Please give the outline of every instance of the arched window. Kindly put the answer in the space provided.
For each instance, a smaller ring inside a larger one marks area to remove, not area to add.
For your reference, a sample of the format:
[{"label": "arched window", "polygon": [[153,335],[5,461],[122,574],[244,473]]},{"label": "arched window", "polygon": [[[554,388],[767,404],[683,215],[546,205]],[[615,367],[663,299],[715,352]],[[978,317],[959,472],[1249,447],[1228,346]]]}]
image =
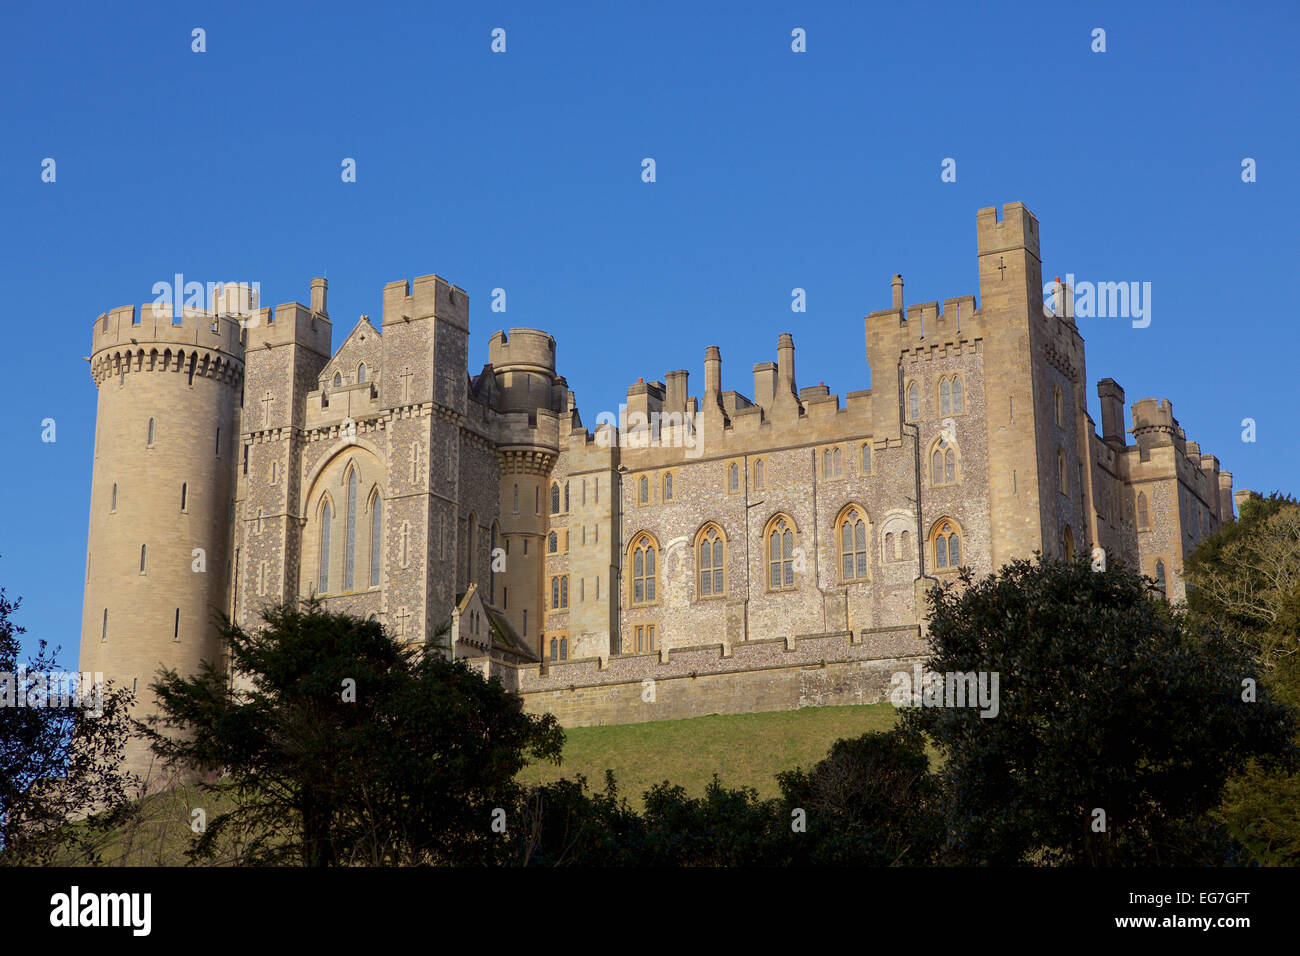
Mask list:
[{"label": "arched window", "polygon": [[517,483],[513,487],[513,514],[519,514],[519,487]]},{"label": "arched window", "polygon": [[153,417],[148,420],[147,441],[147,445],[152,446],[154,445],[156,434],[156,421]]},{"label": "arched window", "polygon": [[381,562],[382,523],[382,502],[377,492],[372,499],[371,514],[370,567],[369,586],[374,587],[379,585]]},{"label": "arched window", "polygon": [[954,414],[961,413],[964,411],[963,402],[963,388],[961,378],[955,375],[952,380],[952,410]]},{"label": "arched window", "polygon": [[643,476],[639,479],[638,486],[638,497],[639,503],[643,505],[648,504],[649,500],[649,484],[648,477]]},{"label": "arched window", "polygon": [[673,474],[669,472],[664,475],[663,482],[663,501],[671,501],[673,498]]},{"label": "arched window", "polygon": [[919,386],[915,383],[911,383],[907,389],[907,420],[917,420],[920,418],[919,409]]},{"label": "arched window", "polygon": [[558,538],[556,532],[550,532],[548,536],[548,553],[556,553],[558,548]]},{"label": "arched window", "polygon": [[550,658],[553,662],[558,659],[558,641],[556,638],[552,638],[550,642]]},{"label": "arched window", "polygon": [[901,532],[900,538],[901,542],[901,559],[906,560],[910,555],[910,532],[905,530]]},{"label": "arched window", "polygon": [[842,475],[842,453],[840,448],[834,448],[832,455],[832,475],[837,476]]},{"label": "arched window", "polygon": [[115,511],[117,507],[118,487],[115,482],[112,487],[111,498],[111,509],[109,510]]},{"label": "arched window", "polygon": [[761,458],[755,462],[754,469],[754,478],[755,488],[759,489],[763,488],[764,480],[764,462]]},{"label": "arched window", "polygon": [[356,527],[357,470],[353,467],[349,472],[347,490],[346,510],[344,590],[349,591],[354,589]]},{"label": "arched window", "polygon": [[341,373],[336,372],[333,378],[333,386],[337,388],[342,386],[342,380]]},{"label": "arched window", "polygon": [[932,454],[932,485],[938,485],[949,484],[955,481],[955,468],[956,456],[955,449],[950,445],[946,447],[936,447]]},{"label": "arched window", "polygon": [[1068,474],[1065,455],[1063,449],[1058,446],[1058,484],[1061,495],[1069,496],[1069,489]]},{"label": "arched window", "polygon": [[551,603],[552,609],[558,609],[560,606],[560,581],[559,577],[553,577],[551,590],[552,594],[551,599]]},{"label": "arched window", "polygon": [[570,485],[568,481],[566,481],[564,492],[564,512],[568,513],[570,509]]},{"label": "arched window", "polygon": [[140,551],[139,569],[139,573],[143,574],[146,570],[146,545],[142,544]]},{"label": "arched window", "polygon": [[940,411],[942,415],[946,415],[951,414],[951,393],[950,384],[948,379],[942,379],[940,383]]},{"label": "arched window", "polygon": [[653,539],[648,535],[643,533],[635,538],[632,547],[632,555],[631,604],[636,605],[655,603],[656,598],[656,566],[657,548]]},{"label": "arched window", "polygon": [[937,525],[934,534],[934,565],[937,570],[958,568],[961,561],[961,548],[959,531],[951,521],[944,520]]},{"label": "arched window", "polygon": [[331,503],[325,498],[320,511],[319,575],[319,593],[328,593],[329,586],[330,539],[333,511]]},{"label": "arched window", "polygon": [[558,514],[560,511],[560,491],[558,483],[553,483],[551,489],[551,514]]},{"label": "arched window", "polygon": [[1056,424],[1062,427],[1064,426],[1063,404],[1063,397],[1059,385],[1054,385],[1054,412]]},{"label": "arched window", "polygon": [[791,522],[783,516],[778,516],[769,526],[768,539],[769,589],[794,588],[794,577],[793,564],[795,537]]},{"label": "arched window", "polygon": [[359,364],[357,372],[357,383],[365,383],[367,380],[367,369],[364,362]]},{"label": "arched window", "polygon": [[1139,492],[1137,498],[1136,515],[1137,527],[1142,528],[1149,527],[1149,511],[1147,499],[1144,492]]},{"label": "arched window", "polygon": [[560,607],[567,609],[569,604],[569,590],[568,586],[569,582],[568,575],[563,575],[560,580]]},{"label": "arched window", "polygon": [[702,529],[697,538],[697,559],[699,596],[704,597],[718,597],[725,595],[724,580],[724,565],[725,543],[720,529],[717,525],[709,524]]},{"label": "arched window", "polygon": [[104,607],[102,621],[101,642],[106,642],[107,636],[108,609]]},{"label": "arched window", "polygon": [[730,491],[738,491],[739,487],[739,470],[738,465],[733,463],[728,467],[728,486]]},{"label": "arched window", "polygon": [[868,575],[867,548],[867,527],[864,515],[855,507],[845,512],[841,520],[840,535],[841,574],[844,581],[865,580]]},{"label": "arched window", "polygon": [[896,535],[892,532],[888,532],[885,536],[885,551],[890,561],[897,561],[899,558]]},{"label": "arched window", "polygon": [[1072,561],[1074,557],[1074,542],[1071,528],[1068,525],[1064,527],[1062,534],[1062,548],[1064,557],[1066,561]]},{"label": "arched window", "polygon": [[180,510],[185,511],[187,507],[187,483],[183,483],[180,498]]},{"label": "arched window", "polygon": [[567,659],[567,637],[560,637],[560,659],[563,660]]},{"label": "arched window", "polygon": [[830,477],[832,473],[831,451],[828,449],[823,451],[823,473],[824,477]]},{"label": "arched window", "polygon": [[1155,573],[1156,585],[1158,589],[1162,594],[1166,592],[1167,586],[1165,565],[1162,560],[1157,560],[1155,564]]},{"label": "arched window", "polygon": [[862,474],[870,474],[872,467],[872,456],[870,444],[863,444],[861,448],[861,470]]}]

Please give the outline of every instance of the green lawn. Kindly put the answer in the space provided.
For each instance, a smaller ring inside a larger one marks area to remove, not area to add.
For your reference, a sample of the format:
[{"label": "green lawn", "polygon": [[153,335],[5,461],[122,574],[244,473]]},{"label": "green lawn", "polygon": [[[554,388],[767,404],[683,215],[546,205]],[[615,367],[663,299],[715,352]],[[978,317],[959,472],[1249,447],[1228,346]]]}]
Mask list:
[{"label": "green lawn", "polygon": [[603,789],[606,768],[613,769],[620,792],[636,810],[641,808],[641,795],[652,785],[666,779],[682,786],[692,795],[700,795],[715,773],[725,787],[752,786],[763,797],[777,796],[776,773],[799,766],[809,766],[824,757],[833,741],[895,726],[898,710],[886,702],[870,705],[806,708],[800,710],[733,715],[717,715],[681,720],[565,729],[566,739],[562,765],[531,765],[517,778],[524,783],[541,783],[584,774],[593,790]]}]

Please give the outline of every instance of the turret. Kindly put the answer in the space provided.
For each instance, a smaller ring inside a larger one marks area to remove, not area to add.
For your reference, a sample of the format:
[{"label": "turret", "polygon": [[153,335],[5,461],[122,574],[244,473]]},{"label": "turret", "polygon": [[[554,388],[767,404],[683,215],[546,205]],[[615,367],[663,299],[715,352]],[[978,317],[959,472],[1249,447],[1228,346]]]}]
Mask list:
[{"label": "turret", "polygon": [[[236,422],[245,366],[239,322],[213,313],[187,311],[174,323],[169,305],[119,308],[98,317],[92,329],[91,373],[98,390],[97,415],[79,668],[135,692],[137,720],[156,712],[150,685],[163,667],[194,675],[204,660],[220,664],[222,652],[214,613],[228,610],[228,569],[237,450]],[[146,742],[134,738],[127,743],[124,765],[156,787],[160,776]]]}]

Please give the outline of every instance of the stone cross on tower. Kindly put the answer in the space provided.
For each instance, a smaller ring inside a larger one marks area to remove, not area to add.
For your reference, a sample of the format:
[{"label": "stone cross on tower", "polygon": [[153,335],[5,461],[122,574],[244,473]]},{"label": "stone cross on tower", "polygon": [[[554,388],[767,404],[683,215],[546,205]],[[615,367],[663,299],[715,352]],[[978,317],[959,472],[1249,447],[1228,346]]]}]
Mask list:
[{"label": "stone cross on tower", "polygon": [[396,616],[398,620],[398,635],[401,639],[406,637],[406,621],[411,616],[406,606],[402,606]]},{"label": "stone cross on tower", "polygon": [[410,368],[406,366],[400,376],[403,381],[403,388],[402,401],[405,403],[410,401],[410,382],[412,375]]},{"label": "stone cross on tower", "polygon": [[264,412],[263,423],[264,427],[269,426],[270,414],[270,407],[273,400],[272,392],[267,391],[264,398],[261,401],[264,407]]}]

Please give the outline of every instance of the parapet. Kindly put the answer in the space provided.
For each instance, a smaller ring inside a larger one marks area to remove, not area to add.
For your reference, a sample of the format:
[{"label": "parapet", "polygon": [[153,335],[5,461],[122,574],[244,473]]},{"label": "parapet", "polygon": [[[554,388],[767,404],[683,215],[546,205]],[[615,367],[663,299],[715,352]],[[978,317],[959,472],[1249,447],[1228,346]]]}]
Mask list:
[{"label": "parapet", "polygon": [[401,280],[388,283],[384,289],[382,325],[386,326],[406,321],[434,317],[445,321],[465,332],[469,333],[468,293],[435,274],[415,278],[412,282]]},{"label": "parapet", "polygon": [[267,308],[257,310],[246,320],[245,345],[248,350],[291,344],[300,345],[326,358],[331,357],[332,323],[322,314],[314,313],[301,303],[293,302],[276,306],[274,310]]},{"label": "parapet", "polygon": [[199,310],[183,309],[179,321],[173,321],[171,303],[151,303],[140,306],[122,306],[99,315],[92,328],[92,354],[115,347],[131,348],[151,344],[195,346],[225,353],[242,360],[244,349],[240,341],[240,320]]},{"label": "parapet", "polygon": [[1038,221],[1031,211],[1021,202],[1010,202],[1003,207],[1001,220],[999,221],[997,207],[987,207],[977,211],[978,254],[982,255],[1024,248],[1038,257],[1040,253]]},{"label": "parapet", "polygon": [[1144,398],[1135,402],[1132,407],[1133,429],[1135,434],[1141,429],[1155,429],[1168,432],[1171,436],[1178,431],[1178,424],[1173,415],[1172,404],[1168,399]]},{"label": "parapet", "polygon": [[556,368],[555,341],[550,334],[541,330],[520,328],[494,332],[489,341],[489,362],[497,372],[508,370],[535,371],[553,376]]}]

